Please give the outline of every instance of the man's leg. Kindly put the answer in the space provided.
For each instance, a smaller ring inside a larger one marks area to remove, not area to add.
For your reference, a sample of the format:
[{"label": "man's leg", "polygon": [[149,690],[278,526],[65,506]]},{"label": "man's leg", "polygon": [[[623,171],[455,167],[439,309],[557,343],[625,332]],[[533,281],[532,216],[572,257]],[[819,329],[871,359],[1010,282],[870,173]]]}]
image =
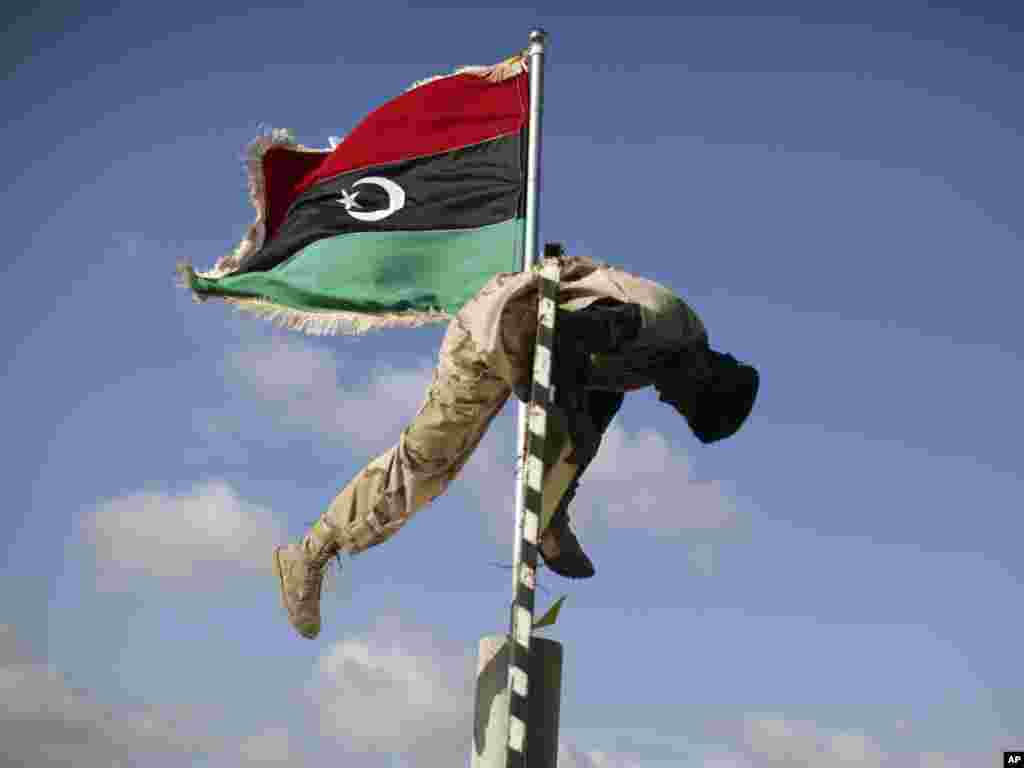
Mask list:
[{"label": "man's leg", "polygon": [[457,318],[450,325],[441,349],[432,384],[422,405],[410,424],[402,433],[396,445],[375,459],[340,492],[321,519],[334,529],[341,546],[354,555],[391,537],[424,505],[444,492],[469,459],[495,416],[502,408],[510,393],[508,385],[491,371]]},{"label": "man's leg", "polygon": [[469,459],[493,419],[510,395],[510,386],[493,372],[457,318],[450,323],[427,396],[410,425],[403,431],[397,444],[373,460],[339,493],[299,545],[275,549],[274,565],[281,584],[282,598],[294,628],[305,637],[314,638],[320,631],[319,598],[323,567],[334,553],[342,550],[355,554],[389,539],[425,504],[443,492]]},{"label": "man's leg", "polygon": [[564,416],[558,408],[552,405],[548,410],[546,443],[547,454],[543,485],[543,498],[541,526],[542,532],[547,528],[562,498],[570,487],[578,469],[577,463],[568,461],[573,457],[574,445],[570,436]]},{"label": "man's leg", "polygon": [[[570,437],[561,435],[565,431],[564,420],[560,418],[557,409],[551,409],[556,417],[556,425],[554,430],[556,443],[565,445],[555,449],[557,457],[549,467],[545,477],[544,490],[544,520],[551,521],[541,538],[541,550],[549,567],[554,566],[563,575],[578,578],[593,574],[593,566],[568,527],[567,507],[575,495],[580,478],[594,457],[580,463],[572,454],[573,445]],[[592,390],[586,393],[588,412],[593,420],[599,441],[606,431],[625,398],[623,393]],[[564,551],[569,559],[555,564],[554,559],[559,557]]]}]

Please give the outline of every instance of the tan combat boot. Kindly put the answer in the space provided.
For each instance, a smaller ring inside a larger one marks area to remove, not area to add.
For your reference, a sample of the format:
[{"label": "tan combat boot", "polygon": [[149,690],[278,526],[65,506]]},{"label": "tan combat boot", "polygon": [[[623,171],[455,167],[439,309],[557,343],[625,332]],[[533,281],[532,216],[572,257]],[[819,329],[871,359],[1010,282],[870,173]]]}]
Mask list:
[{"label": "tan combat boot", "polygon": [[275,548],[273,558],[274,570],[279,580],[282,602],[287,611],[290,623],[304,638],[313,639],[318,635],[321,627],[320,610],[321,587],[325,568],[331,557],[340,551],[332,530],[322,520],[317,522],[300,543]]}]

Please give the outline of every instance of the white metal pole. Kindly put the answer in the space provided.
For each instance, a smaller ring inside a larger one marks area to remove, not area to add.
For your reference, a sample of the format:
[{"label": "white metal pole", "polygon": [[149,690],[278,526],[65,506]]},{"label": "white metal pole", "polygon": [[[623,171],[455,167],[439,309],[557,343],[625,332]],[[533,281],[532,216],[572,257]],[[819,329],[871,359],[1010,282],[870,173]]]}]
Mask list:
[{"label": "white metal pole", "polygon": [[[484,637],[481,642],[477,677],[472,768],[528,768],[555,768],[557,762],[558,730],[563,652],[560,643],[542,638],[532,638],[539,531],[543,510],[543,480],[545,472],[547,410],[553,399],[551,371],[560,267],[556,262],[540,272],[536,342],[530,385],[530,403],[518,404],[518,456],[515,495],[515,525],[512,596],[508,635]],[[527,53],[530,89],[527,159],[525,228],[523,242],[522,271],[530,270],[539,260],[538,213],[543,71],[545,32],[534,28]]]},{"label": "white metal pole", "polygon": [[527,50],[530,88],[526,203],[525,244],[523,259],[523,269],[529,269],[538,259],[538,229],[541,133],[541,125],[543,105],[543,83],[546,34],[542,29],[533,29],[530,34],[530,44]]}]

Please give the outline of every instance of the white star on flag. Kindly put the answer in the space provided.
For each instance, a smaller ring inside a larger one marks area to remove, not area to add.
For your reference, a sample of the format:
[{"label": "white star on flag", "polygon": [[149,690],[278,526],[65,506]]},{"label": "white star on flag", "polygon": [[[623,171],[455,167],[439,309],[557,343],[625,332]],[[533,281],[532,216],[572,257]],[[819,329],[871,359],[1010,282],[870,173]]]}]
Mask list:
[{"label": "white star on flag", "polygon": [[362,207],[354,200],[359,195],[359,191],[349,192],[343,189],[341,193],[342,196],[341,201],[347,211],[351,210],[354,207],[358,208]]}]

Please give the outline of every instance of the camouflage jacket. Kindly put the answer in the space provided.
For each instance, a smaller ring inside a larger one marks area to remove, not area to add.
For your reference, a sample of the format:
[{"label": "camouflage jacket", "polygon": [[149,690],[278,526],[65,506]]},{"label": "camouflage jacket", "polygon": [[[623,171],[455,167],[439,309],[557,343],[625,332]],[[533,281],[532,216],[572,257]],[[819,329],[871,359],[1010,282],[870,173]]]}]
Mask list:
[{"label": "camouflage jacket", "polygon": [[[559,307],[569,311],[580,310],[603,298],[640,305],[642,326],[637,336],[614,353],[593,356],[587,388],[621,392],[653,385],[655,372],[681,352],[699,348],[707,339],[707,332],[697,313],[674,293],[658,283],[584,257],[562,257],[559,293]],[[528,382],[532,366],[530,361],[536,330],[536,310],[541,264],[528,271],[516,273],[501,273],[493,277],[460,313],[460,318],[479,348],[499,367],[507,368],[499,372],[520,387]]]}]

